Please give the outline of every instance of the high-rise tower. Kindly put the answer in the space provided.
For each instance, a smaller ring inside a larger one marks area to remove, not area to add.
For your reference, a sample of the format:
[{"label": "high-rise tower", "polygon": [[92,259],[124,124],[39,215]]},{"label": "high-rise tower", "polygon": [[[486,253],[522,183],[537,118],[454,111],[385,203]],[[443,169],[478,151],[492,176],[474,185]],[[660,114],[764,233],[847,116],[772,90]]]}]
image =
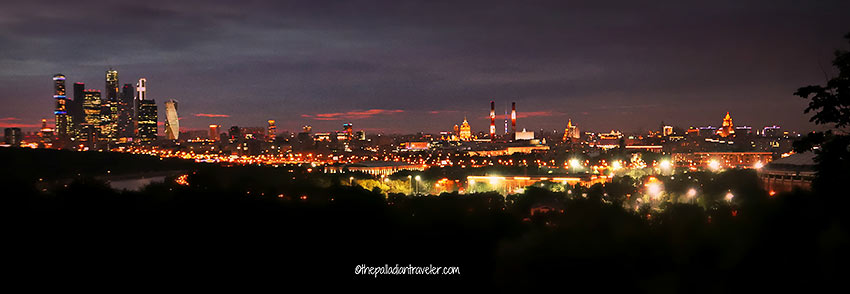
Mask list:
[{"label": "high-rise tower", "polygon": [[218,141],[220,138],[220,134],[219,136],[221,126],[220,125],[210,124],[209,127],[209,139],[213,141]]},{"label": "high-rise tower", "polygon": [[472,139],[471,127],[469,124],[466,118],[465,118],[462,124],[459,128],[459,136],[460,140],[465,141],[473,140]]},{"label": "high-rise tower", "polygon": [[511,129],[512,139],[516,140],[516,123],[517,119],[516,106],[516,102],[512,102],[511,121]]},{"label": "high-rise tower", "polygon": [[165,102],[166,115],[165,128],[166,136],[168,140],[178,140],[179,136],[179,119],[177,111],[178,111],[178,101],[172,99]]},{"label": "high-rise tower", "polygon": [[580,132],[578,126],[572,124],[571,119],[569,119],[568,122],[563,138],[564,143],[565,142],[570,141],[574,139],[580,139]]},{"label": "high-rise tower", "polygon": [[83,119],[80,123],[80,141],[87,142],[90,147],[93,147],[94,142],[100,138],[102,133],[102,120],[101,93],[99,90],[87,89],[83,91],[83,99],[82,103],[83,109]]},{"label": "high-rise tower", "polygon": [[65,86],[66,77],[61,73],[53,76],[54,88],[53,97],[55,101],[55,108],[54,112],[55,118],[55,133],[58,137],[60,144],[70,140],[70,136],[73,132],[73,119],[68,114],[68,102],[66,94],[66,84]]},{"label": "high-rise tower", "polygon": [[491,105],[490,118],[491,122],[490,123],[490,129],[489,131],[490,135],[490,139],[493,140],[495,139],[495,106],[494,101],[491,101]]},{"label": "high-rise tower", "polygon": [[85,89],[85,84],[78,82],[73,84],[73,101],[69,103],[73,106],[69,108],[69,113],[72,117],[74,132],[74,137],[79,137],[81,133],[82,128],[82,124],[85,123],[85,118],[84,103],[85,97],[84,93]]},{"label": "high-rise tower", "polygon": [[118,71],[111,68],[106,71],[105,99],[111,101],[118,101],[119,86]]},{"label": "high-rise tower", "polygon": [[717,130],[717,135],[724,137],[732,136],[736,133],[735,132],[731,116],[729,112],[727,112],[727,113],[723,120],[721,128]]},{"label": "high-rise tower", "polygon": [[136,96],[133,102],[133,110],[134,124],[133,128],[135,137],[140,137],[139,125],[140,113],[142,101],[146,100],[146,78],[140,78],[136,85]]},{"label": "high-rise tower", "polygon": [[158,131],[157,123],[158,119],[157,105],[153,99],[149,100],[145,99],[139,101],[138,114],[138,137],[140,142],[147,143],[156,140]]},{"label": "high-rise tower", "polygon": [[118,71],[114,70],[110,68],[110,69],[106,71],[105,96],[102,101],[101,105],[102,109],[101,117],[102,116],[101,128],[102,140],[109,141],[111,142],[117,140],[119,133],[118,123],[119,119],[119,103],[118,96],[119,88]]},{"label": "high-rise tower", "polygon": [[119,117],[118,121],[119,135],[120,138],[130,138],[134,137],[135,117],[134,104],[135,94],[134,88],[132,84],[124,84],[121,89],[119,100]]},{"label": "high-rise tower", "polygon": [[275,120],[268,120],[268,125],[267,138],[269,142],[273,142],[275,140],[276,136],[276,131]]}]

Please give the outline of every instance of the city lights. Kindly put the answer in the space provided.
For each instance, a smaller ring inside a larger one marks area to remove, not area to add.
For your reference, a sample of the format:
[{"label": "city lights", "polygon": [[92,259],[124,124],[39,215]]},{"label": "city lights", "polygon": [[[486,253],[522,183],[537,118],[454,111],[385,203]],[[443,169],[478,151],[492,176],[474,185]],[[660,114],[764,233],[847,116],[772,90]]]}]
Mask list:
[{"label": "city lights", "polygon": [[622,166],[622,162],[618,160],[614,161],[613,161],[611,165],[612,170],[617,171],[615,170],[619,170],[623,168]]},{"label": "city lights", "polygon": [[572,159],[568,161],[571,168],[576,169],[582,168],[581,162],[577,159]]},{"label": "city lights", "polygon": [[719,161],[713,159],[711,160],[710,160],[708,164],[709,168],[713,171],[715,171],[719,170],[721,166]]}]

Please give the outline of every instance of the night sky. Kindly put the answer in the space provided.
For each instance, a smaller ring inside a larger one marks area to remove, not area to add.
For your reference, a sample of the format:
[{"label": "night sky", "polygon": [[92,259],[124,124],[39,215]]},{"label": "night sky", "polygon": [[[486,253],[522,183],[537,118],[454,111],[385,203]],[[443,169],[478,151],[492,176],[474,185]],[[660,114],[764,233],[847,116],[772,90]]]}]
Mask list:
[{"label": "night sky", "polygon": [[798,86],[825,83],[824,71],[832,75],[832,51],[847,46],[843,36],[850,31],[850,1],[707,1],[703,3],[680,3],[688,1],[595,1],[585,4],[567,4],[563,1],[332,1],[280,1],[195,1],[149,0],[119,3],[91,1],[16,1],[2,4],[0,18],[0,126],[35,127],[42,117],[53,120],[52,75],[61,72],[68,77],[69,98],[72,82],[85,82],[88,88],[103,89],[105,70],[111,66],[118,70],[121,84],[147,77],[149,98],[156,99],[162,110],[165,99],[178,99],[182,128],[201,129],[212,124],[264,127],[266,119],[277,119],[279,130],[296,130],[308,123],[316,130],[336,130],[349,121],[368,132],[410,133],[449,130],[467,116],[475,131],[487,130],[490,99],[496,101],[498,119],[503,119],[505,106],[517,101],[519,128],[563,130],[569,117],[584,130],[605,131],[615,129],[626,131],[657,129],[661,122],[679,126],[719,124],[726,111],[731,111],[736,123],[758,127],[774,124],[801,131],[815,128],[802,112],[807,101],[792,95]]}]

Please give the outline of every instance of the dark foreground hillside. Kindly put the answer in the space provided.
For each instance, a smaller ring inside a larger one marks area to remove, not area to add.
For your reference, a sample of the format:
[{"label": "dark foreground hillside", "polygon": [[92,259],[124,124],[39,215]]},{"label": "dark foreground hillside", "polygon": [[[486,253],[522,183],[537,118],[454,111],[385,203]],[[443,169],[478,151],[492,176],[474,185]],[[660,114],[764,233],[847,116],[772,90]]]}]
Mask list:
[{"label": "dark foreground hillside", "polygon": [[[281,290],[296,284],[316,286],[382,283],[386,281],[460,283],[486,288],[514,287],[528,291],[543,286],[571,290],[586,288],[648,292],[706,292],[789,289],[815,291],[844,286],[848,262],[848,221],[845,206],[837,206],[831,191],[797,192],[769,198],[765,195],[738,195],[747,201],[735,207],[712,205],[669,204],[663,211],[646,214],[626,210],[602,197],[612,188],[590,189],[587,198],[534,188],[508,199],[494,193],[409,197],[335,184],[340,181],[294,168],[224,167],[102,153],[65,153],[54,151],[0,149],[0,162],[4,163],[2,206],[5,223],[3,258],[6,278],[31,287],[105,287],[121,289],[173,287],[266,286]],[[119,172],[186,169],[189,186],[179,185],[172,179],[137,192],[115,191],[93,176],[106,166]],[[459,266],[461,275],[437,276],[371,276],[354,274],[360,264],[372,265]],[[59,178],[70,170],[79,171],[69,184],[37,191],[38,177]],[[531,216],[526,208],[535,203],[558,203],[564,210]],[[50,162],[52,172],[37,166]],[[70,167],[71,162],[86,167]]]}]

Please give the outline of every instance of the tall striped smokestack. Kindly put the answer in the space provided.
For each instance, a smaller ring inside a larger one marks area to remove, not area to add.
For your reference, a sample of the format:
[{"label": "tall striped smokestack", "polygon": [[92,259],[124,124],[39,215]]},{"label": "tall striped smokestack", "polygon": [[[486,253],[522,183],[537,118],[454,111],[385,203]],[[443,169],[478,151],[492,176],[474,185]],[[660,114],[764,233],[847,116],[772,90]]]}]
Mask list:
[{"label": "tall striped smokestack", "polygon": [[512,101],[511,123],[511,129],[512,139],[516,140],[515,139],[516,133],[516,123],[517,119],[516,108],[516,103]]},{"label": "tall striped smokestack", "polygon": [[490,128],[490,136],[491,140],[494,139],[495,139],[495,106],[494,101],[491,101],[491,106],[490,117],[491,121]]}]

